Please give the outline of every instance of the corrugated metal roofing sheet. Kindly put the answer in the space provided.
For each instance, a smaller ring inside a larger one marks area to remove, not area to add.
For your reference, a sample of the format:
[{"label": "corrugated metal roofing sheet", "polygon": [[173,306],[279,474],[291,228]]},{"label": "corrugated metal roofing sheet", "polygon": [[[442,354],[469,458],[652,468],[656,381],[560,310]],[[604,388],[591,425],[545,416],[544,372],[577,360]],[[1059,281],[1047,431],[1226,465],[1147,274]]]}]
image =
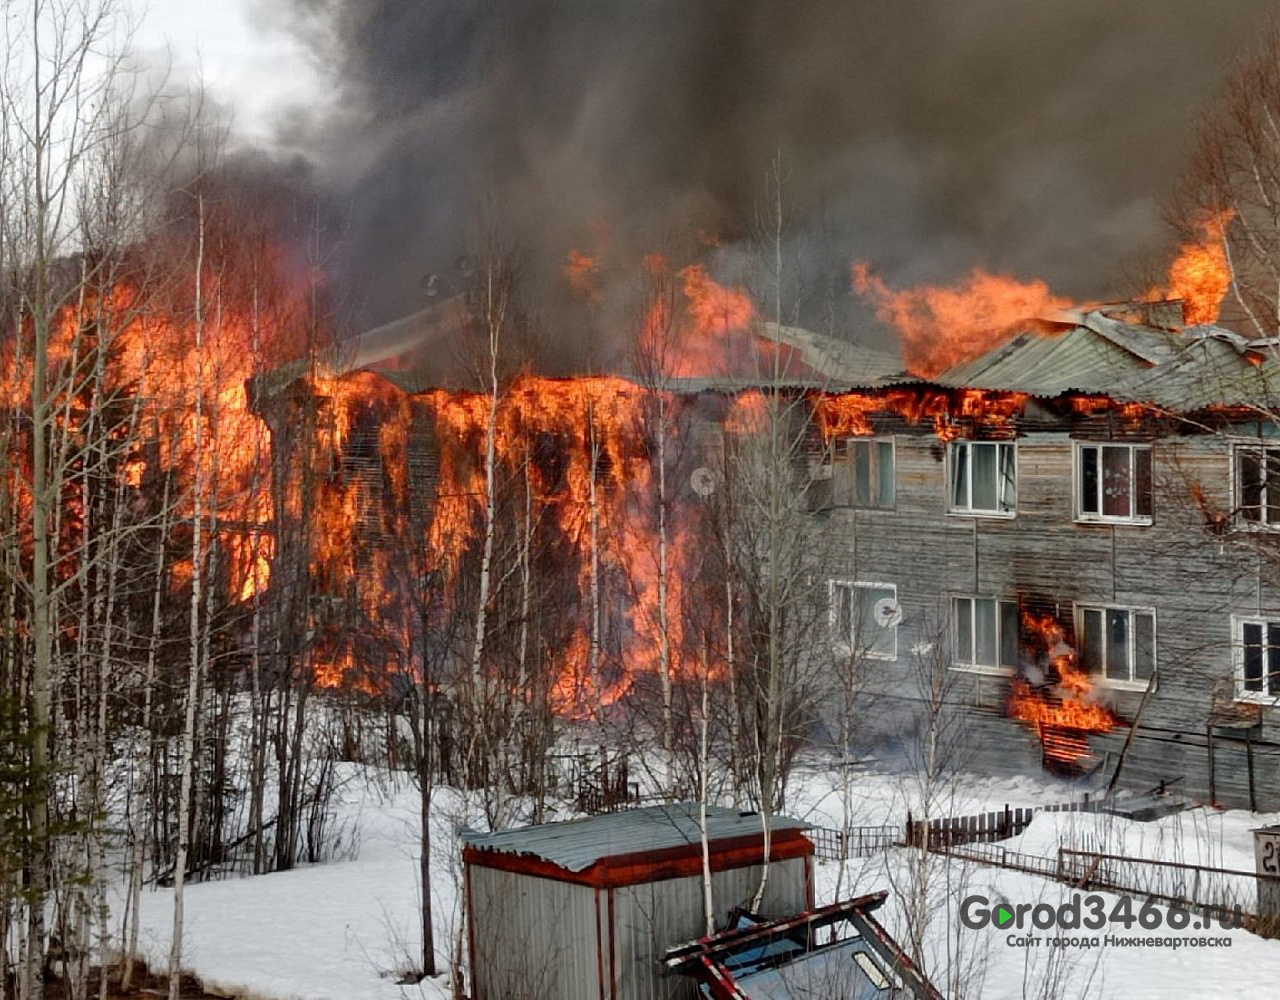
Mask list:
[{"label": "corrugated metal roofing sheet", "polygon": [[1192,327],[1178,334],[1119,321],[1095,312],[1085,315],[1079,325],[1059,335],[1024,333],[978,358],[947,371],[936,381],[951,387],[1027,393],[1046,399],[1069,393],[1105,395],[1121,401],[1149,403],[1174,412],[1194,412],[1213,406],[1254,406],[1273,408],[1280,402],[1280,364],[1269,358],[1257,364],[1257,355],[1245,352],[1243,339],[1213,327]]},{"label": "corrugated metal roofing sheet", "polygon": [[[611,814],[490,833],[463,832],[463,841],[467,847],[519,856],[535,857],[575,873],[583,871],[605,858],[685,846],[700,843],[699,808],[697,803],[686,802],[648,807]],[[758,814],[709,805],[707,813],[708,841],[713,842],[755,835],[761,833],[761,820]],[[772,830],[806,829],[809,825],[790,817],[774,816]]]},{"label": "corrugated metal roofing sheet", "polygon": [[881,350],[862,344],[839,339],[802,328],[764,322],[762,336],[766,341],[775,338],[799,352],[802,362],[820,376],[855,387],[870,387],[892,379],[901,378],[905,373],[905,367],[901,353]]},{"label": "corrugated metal roofing sheet", "polygon": [[1053,397],[1069,392],[1104,393],[1124,379],[1150,366],[1128,350],[1084,327],[1077,327],[1059,335],[1022,334],[998,348],[974,360],[952,368],[937,378],[940,384],[958,388],[973,388],[1024,393],[1044,397]]},{"label": "corrugated metal roofing sheet", "polygon": [[1280,404],[1280,365],[1268,357],[1255,364],[1233,342],[1209,335],[1190,340],[1171,361],[1133,375],[1115,386],[1113,394],[1119,400],[1152,404],[1172,411],[1193,412],[1216,406],[1249,406],[1273,409]]}]

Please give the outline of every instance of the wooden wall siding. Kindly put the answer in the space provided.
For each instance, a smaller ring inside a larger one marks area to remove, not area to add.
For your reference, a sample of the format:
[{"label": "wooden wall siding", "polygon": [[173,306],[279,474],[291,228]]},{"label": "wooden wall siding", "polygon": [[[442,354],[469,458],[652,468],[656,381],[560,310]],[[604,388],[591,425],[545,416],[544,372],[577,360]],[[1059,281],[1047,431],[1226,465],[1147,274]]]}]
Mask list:
[{"label": "wooden wall siding", "polygon": [[[899,629],[898,662],[873,661],[869,666],[881,694],[900,697],[913,682],[912,645],[944,635],[951,596],[972,594],[1021,599],[1024,605],[1053,613],[1073,639],[1076,602],[1155,608],[1159,681],[1121,780],[1129,786],[1150,786],[1185,773],[1189,793],[1208,798],[1208,766],[1204,735],[1209,722],[1240,711],[1234,699],[1231,613],[1280,613],[1280,590],[1264,581],[1255,555],[1210,536],[1188,484],[1199,483],[1211,508],[1231,509],[1229,443],[1216,436],[1169,438],[1152,443],[1156,483],[1152,526],[1078,524],[1073,521],[1073,437],[1060,429],[1018,437],[1018,505],[1015,519],[948,515],[943,450],[935,437],[918,429],[896,435],[896,510],[886,511],[839,508],[818,516],[831,549],[831,576],[896,584],[905,616]],[[1002,720],[999,726],[983,720],[992,741],[982,756],[1001,771],[1040,766],[1038,741],[1023,726]],[[1253,710],[1262,719],[1255,731],[1255,794],[1264,785],[1272,803],[1280,802],[1280,748],[1264,748],[1268,741],[1280,742],[1280,710]],[[1241,754],[1232,749],[1217,755],[1215,791],[1220,802],[1247,806],[1247,780]],[[988,710],[1002,706],[1009,690],[1006,678],[963,675],[955,687],[972,707]],[[1103,689],[1102,696],[1120,715],[1132,718],[1142,692]],[[1157,734],[1162,729],[1198,737],[1200,746],[1181,745]],[[904,721],[892,712],[873,728],[882,732]],[[1083,440],[1105,439],[1106,421],[1096,420],[1101,432],[1078,435]],[[1122,731],[1094,742],[1121,745]]]}]

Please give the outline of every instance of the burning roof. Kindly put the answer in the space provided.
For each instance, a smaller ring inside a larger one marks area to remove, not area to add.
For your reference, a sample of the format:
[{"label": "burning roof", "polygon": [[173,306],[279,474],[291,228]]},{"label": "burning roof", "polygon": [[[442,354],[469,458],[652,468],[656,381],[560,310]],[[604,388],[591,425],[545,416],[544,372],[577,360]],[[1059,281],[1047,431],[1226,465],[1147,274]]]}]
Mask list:
[{"label": "burning roof", "polygon": [[1177,331],[1116,318],[1109,310],[1098,309],[1079,315],[1079,322],[1060,333],[1024,332],[977,359],[952,368],[936,378],[939,383],[949,387],[1025,393],[1035,397],[1052,398],[1070,393],[1105,396],[1123,402],[1146,403],[1171,411],[1190,413],[1214,407],[1273,405],[1280,397],[1280,365],[1269,347],[1252,343],[1215,326],[1193,326]]}]

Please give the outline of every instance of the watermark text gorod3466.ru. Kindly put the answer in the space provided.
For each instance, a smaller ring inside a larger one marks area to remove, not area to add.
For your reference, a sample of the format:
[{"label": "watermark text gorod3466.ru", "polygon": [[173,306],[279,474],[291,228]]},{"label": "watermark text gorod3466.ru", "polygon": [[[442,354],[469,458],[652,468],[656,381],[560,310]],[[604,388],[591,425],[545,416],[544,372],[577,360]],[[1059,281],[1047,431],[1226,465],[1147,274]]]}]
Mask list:
[{"label": "watermark text gorod3466.ru", "polygon": [[[965,897],[960,904],[961,925],[977,931],[987,928],[1008,931],[1006,942],[1011,947],[1066,947],[1083,949],[1105,947],[1231,947],[1231,938],[1226,935],[1165,934],[1161,931],[1209,931],[1215,924],[1222,929],[1239,929],[1244,922],[1240,905],[1229,908],[1205,904],[1193,907],[1176,900],[1164,907],[1150,897],[1137,905],[1132,897],[1120,894],[1108,908],[1107,899],[1097,893],[1083,894],[1077,892],[1056,905],[1047,902],[1013,903],[976,894]],[[1029,931],[1047,931],[1043,936]]]}]

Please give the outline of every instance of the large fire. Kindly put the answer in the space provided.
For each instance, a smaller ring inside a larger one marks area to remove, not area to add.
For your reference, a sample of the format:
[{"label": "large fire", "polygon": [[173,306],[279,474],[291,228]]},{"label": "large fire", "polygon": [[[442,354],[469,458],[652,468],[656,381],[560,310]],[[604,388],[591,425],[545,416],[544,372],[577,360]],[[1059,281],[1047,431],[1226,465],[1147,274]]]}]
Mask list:
[{"label": "large fire", "polygon": [[[879,319],[899,334],[908,369],[930,377],[996,348],[1015,333],[1080,304],[1054,293],[1043,279],[1022,280],[977,269],[954,286],[924,285],[894,291],[864,262],[856,262],[852,270],[852,287],[872,304]],[[1148,300],[1181,300],[1186,324],[1215,323],[1232,279],[1224,235],[1236,213],[1229,209],[1207,214],[1198,224],[1199,238],[1182,244],[1169,268],[1166,285],[1146,292]]]},{"label": "large fire", "polygon": [[1017,326],[1073,306],[1071,300],[1054,294],[1043,280],[1024,281],[976,269],[957,286],[921,286],[894,291],[862,261],[853,265],[853,288],[872,303],[880,320],[899,332],[907,368],[925,376],[936,375],[953,366],[978,357],[1001,344]]},{"label": "large fire", "polygon": [[1215,323],[1232,281],[1232,272],[1225,242],[1227,229],[1235,216],[1234,210],[1226,209],[1219,212],[1206,214],[1198,223],[1199,239],[1182,244],[1168,271],[1167,288],[1153,290],[1150,297],[1164,297],[1183,301],[1184,320],[1190,325]]},{"label": "large fire", "polygon": [[[436,389],[412,394],[374,372],[332,373],[322,363],[300,371],[299,381],[314,404],[314,447],[304,455],[288,455],[277,438],[289,431],[248,399],[252,380],[307,352],[300,306],[277,303],[272,311],[210,277],[200,339],[190,309],[141,307],[129,289],[65,310],[52,350],[56,363],[71,365],[93,323],[115,328],[113,382],[137,389],[137,445],[119,458],[120,480],[140,498],[175,475],[175,519],[195,517],[195,496],[228,601],[243,613],[274,597],[286,524],[299,536],[309,579],[302,667],[321,685],[380,688],[391,673],[413,673],[425,659],[429,632],[466,634],[459,610],[476,603],[477,552],[493,547],[497,582],[484,601],[491,631],[529,620],[538,601],[555,608],[532,646],[522,625],[517,649],[489,647],[479,666],[503,657],[520,664],[517,685],[543,664],[548,707],[565,715],[590,717],[625,695],[641,675],[663,672],[676,682],[703,668],[707,651],[690,648],[686,615],[705,548],[709,504],[688,495],[689,469],[679,465],[701,445],[685,439],[693,400],[660,381],[605,376],[553,378],[524,373],[490,393]],[[650,301],[636,340],[657,360],[663,377],[732,373],[751,377],[786,360],[761,332],[746,290],[720,284],[699,264],[673,268],[656,255],[644,263],[651,279],[670,292]],[[985,350],[1021,318],[1067,306],[1044,286],[975,272],[961,288],[892,290],[860,264],[854,279],[883,317],[901,330],[911,367],[928,374]],[[810,395],[811,414],[823,440],[876,434],[888,420],[929,426],[947,442],[980,427],[984,435],[1012,433],[1027,401],[1022,394],[906,389]],[[1115,723],[1049,621],[1028,620],[1027,626],[1044,638],[1050,685],[1016,681],[1010,713],[1043,728],[1101,732]],[[722,398],[718,425],[729,436],[754,434],[768,421],[768,399],[757,389]],[[580,296],[598,302],[599,257],[574,251],[564,271]],[[24,358],[8,358],[5,393],[20,408],[31,375]],[[174,594],[191,586],[195,569],[180,543],[166,571]],[[414,448],[425,433],[430,443],[429,475]],[[440,592],[442,607],[424,605],[424,581]],[[1190,263],[1173,268],[1182,289],[1197,271]],[[539,563],[538,594],[529,583]]]},{"label": "large fire", "polygon": [[1042,674],[1035,683],[1025,674],[1013,678],[1008,710],[1011,717],[1035,726],[1044,748],[1047,763],[1069,766],[1088,756],[1087,733],[1110,731],[1118,722],[1113,713],[1097,700],[1097,693],[1089,676],[1080,666],[1076,652],[1066,641],[1065,629],[1051,616],[1024,612],[1022,618],[1025,633],[1031,637],[1037,662],[1034,669]]}]

